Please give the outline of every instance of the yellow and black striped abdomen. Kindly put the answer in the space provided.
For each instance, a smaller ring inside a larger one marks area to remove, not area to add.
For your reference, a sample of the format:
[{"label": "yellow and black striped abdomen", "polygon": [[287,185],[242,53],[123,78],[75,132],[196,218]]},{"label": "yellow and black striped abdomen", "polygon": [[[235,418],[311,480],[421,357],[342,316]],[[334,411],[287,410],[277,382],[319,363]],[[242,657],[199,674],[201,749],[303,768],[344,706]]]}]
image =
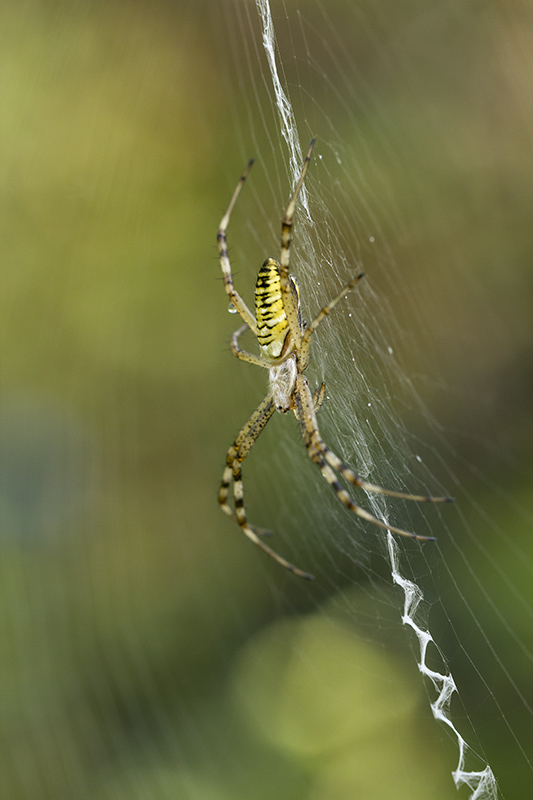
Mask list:
[{"label": "yellow and black striped abdomen", "polygon": [[263,264],[259,272],[256,283],[255,294],[256,318],[258,334],[258,339],[263,355],[268,358],[276,358],[281,355],[289,329],[287,318],[282,300],[279,267],[279,263],[270,257]]}]

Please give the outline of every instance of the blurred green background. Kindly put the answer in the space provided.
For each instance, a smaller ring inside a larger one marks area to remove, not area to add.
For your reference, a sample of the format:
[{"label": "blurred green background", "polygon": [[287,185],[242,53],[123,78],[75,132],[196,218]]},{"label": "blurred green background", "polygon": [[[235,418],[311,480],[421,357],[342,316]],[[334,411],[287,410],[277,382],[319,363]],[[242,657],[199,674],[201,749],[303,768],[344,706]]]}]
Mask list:
[{"label": "blurred green background", "polygon": [[[264,391],[264,377],[233,361],[227,344],[232,325],[216,262],[215,230],[244,162],[257,155],[256,186],[265,187],[264,203],[252,188],[231,231],[241,289],[248,298],[265,245],[276,232],[288,185],[271,107],[257,115],[269,80],[252,2],[89,2],[20,0],[3,4],[0,13],[0,107],[2,287],[1,296],[0,678],[1,796],[12,800],[158,798],[193,800],[256,798],[445,798],[457,796],[449,773],[457,766],[457,745],[431,718],[427,697],[399,617],[400,602],[384,578],[369,581],[370,571],[336,570],[335,553],[326,558],[322,581],[304,586],[249,545],[217,508],[216,494],[226,448]],[[401,361],[445,433],[448,449],[440,478],[461,500],[448,523],[456,538],[438,537],[445,564],[432,578],[433,630],[460,686],[462,703],[451,704],[456,723],[490,761],[506,797],[525,797],[531,789],[532,623],[532,514],[533,10],[529,3],[412,3],[362,0],[356,3],[273,3],[282,63],[304,131],[316,133],[324,154],[343,144],[354,180],[379,178],[377,209],[396,261],[392,279],[387,262],[366,264],[380,302],[399,319]],[[260,443],[248,490],[268,527],[274,515],[280,425]],[[301,531],[291,546],[280,529],[277,548],[304,568],[319,560],[327,544],[308,543]],[[292,518],[271,527],[298,530],[304,484],[296,481],[283,497]],[[270,475],[266,498],[259,486]]]}]

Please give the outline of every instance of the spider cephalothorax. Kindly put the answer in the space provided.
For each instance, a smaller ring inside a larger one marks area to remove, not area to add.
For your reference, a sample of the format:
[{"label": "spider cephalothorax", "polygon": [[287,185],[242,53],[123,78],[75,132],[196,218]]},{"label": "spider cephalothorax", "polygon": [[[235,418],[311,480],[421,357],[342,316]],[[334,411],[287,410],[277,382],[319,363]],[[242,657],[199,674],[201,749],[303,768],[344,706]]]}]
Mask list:
[{"label": "spider cephalothorax", "polygon": [[[311,581],[313,576],[297,568],[269,547],[261,538],[265,531],[248,523],[243,499],[242,464],[256,440],[276,409],[283,413],[292,410],[298,420],[309,457],[316,464],[343,504],[360,517],[386,530],[418,540],[427,540],[431,538],[393,527],[375,517],[355,503],[339,482],[337,472],[349,483],[370,492],[422,502],[449,502],[451,498],[407,494],[383,488],[363,480],[337,457],[321,438],[315,414],[322,403],[325,390],[324,383],[312,393],[304,372],[308,365],[310,340],[313,333],[338,302],[349,293],[364,275],[359,274],[350,281],[329,304],[325,306],[307,327],[301,317],[299,292],[296,280],[289,272],[292,220],[299,194],[304,181],[314,144],[314,139],[309,147],[296,189],[287,207],[282,221],[281,254],[279,263],[271,258],[265,260],[258,274],[255,292],[255,318],[234,287],[227,247],[226,231],[232,211],[253,162],[249,163],[239,181],[219,228],[217,238],[225,289],[232,306],[240,315],[244,323],[232,336],[232,352],[238,359],[269,369],[269,392],[242,429],[227,453],[226,464],[219,492],[219,502],[224,512],[236,521],[247,536],[285,568]],[[247,329],[251,330],[258,340],[260,355],[250,354],[239,347],[239,337]],[[234,509],[228,503],[228,491],[233,480]]]}]

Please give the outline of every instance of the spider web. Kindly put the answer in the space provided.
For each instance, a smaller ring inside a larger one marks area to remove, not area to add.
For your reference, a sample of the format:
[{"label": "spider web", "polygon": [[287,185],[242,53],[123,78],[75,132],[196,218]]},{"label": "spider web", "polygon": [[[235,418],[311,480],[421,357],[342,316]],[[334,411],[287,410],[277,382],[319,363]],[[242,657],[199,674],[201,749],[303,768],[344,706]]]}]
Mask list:
[{"label": "spider web", "polygon": [[[518,668],[493,645],[488,631],[492,623],[479,619],[467,595],[472,584],[492,614],[529,664],[533,653],[513,619],[493,601],[491,588],[478,573],[477,557],[487,561],[499,575],[492,577],[517,595],[511,574],[498,568],[497,559],[482,542],[488,528],[505,547],[516,547],[505,527],[488,516],[455,472],[461,457],[424,401],[424,381],[453,396],[432,364],[423,363],[415,383],[401,362],[407,348],[423,361],[423,339],[431,332],[411,318],[422,342],[395,321],[393,306],[404,305],[413,313],[419,313],[425,298],[413,299],[413,290],[405,285],[394,255],[394,239],[402,236],[405,223],[383,171],[383,162],[394,172],[400,172],[385,108],[375,108],[371,91],[358,71],[357,58],[346,51],[346,38],[340,34],[334,15],[318,2],[313,13],[295,7],[276,18],[282,33],[277,39],[269,0],[256,0],[262,31],[258,31],[250,8],[238,7],[235,26],[228,29],[228,41],[240,40],[246,62],[263,61],[262,81],[248,86],[249,120],[258,106],[267,141],[259,134],[259,126],[239,124],[241,138],[259,146],[264,170],[286,173],[293,189],[297,182],[303,153],[311,136],[319,135],[295,229],[292,263],[303,288],[302,295],[309,318],[351,276],[364,269],[368,281],[313,341],[312,373],[327,382],[329,403],[318,419],[326,439],[363,477],[392,489],[457,494],[458,508],[401,509],[413,531],[436,536],[440,543],[413,556],[413,548],[388,534],[381,552],[388,559],[391,581],[403,591],[403,611],[398,619],[416,634],[418,669],[428,680],[428,700],[434,718],[449,729],[457,741],[458,761],[452,775],[457,788],[468,786],[471,798],[496,798],[498,785],[474,719],[456,719],[454,697],[461,696],[449,655],[432,632],[426,591],[452,631],[456,625],[444,602],[437,601],[441,588],[431,575],[438,573],[444,586],[451,587],[476,629],[471,643],[457,632],[458,642],[475,673],[478,689],[491,703],[509,747],[523,763],[530,783],[530,749],[491,683],[492,671],[499,670],[527,719],[533,714],[527,691],[517,676]],[[304,471],[308,494],[300,483],[302,505],[297,512],[298,526],[307,532],[291,553],[297,564],[314,571],[322,580],[331,579],[332,550],[342,551],[345,566],[337,578],[341,586],[347,578],[347,564],[363,566],[372,590],[381,596],[383,577],[375,572],[371,552],[381,548],[370,541],[375,532],[353,533],[359,526],[333,503],[321,512],[321,523],[317,525],[317,499],[326,491],[302,464],[291,443],[273,441],[269,443],[273,451],[283,449],[283,464],[293,476]],[[384,521],[397,522],[398,508],[381,496],[369,494],[363,503]],[[268,192],[247,187],[247,192],[260,207],[260,218],[271,220],[270,241],[276,241],[278,231],[264,199]],[[342,131],[336,127],[328,113],[328,91],[346,114]],[[275,255],[263,237],[255,223],[248,222],[258,252]],[[308,533],[328,542],[311,566]],[[296,502],[288,498],[273,527],[286,527]],[[357,9],[352,14],[371,37],[369,10]],[[478,472],[477,480],[503,499],[506,493],[492,481]],[[475,542],[474,555],[467,556],[460,541],[465,537]],[[382,279],[389,302],[374,287],[374,272]],[[531,606],[522,595],[517,600],[531,620]],[[280,205],[279,191],[267,174],[268,187]],[[367,117],[374,115],[381,127],[366,129]],[[401,416],[411,419],[418,433],[410,434]],[[461,578],[455,575],[455,557],[462,561]],[[517,556],[531,562],[530,554],[518,548]],[[435,292],[443,291],[438,281],[429,281]],[[261,484],[271,486],[266,475],[260,474]],[[426,294],[424,278],[416,286]],[[384,48],[372,38],[382,58]],[[444,539],[456,552],[440,545]],[[404,61],[405,76],[413,77]],[[472,473],[476,467],[460,464]]]},{"label": "spider web", "polygon": [[[495,7],[360,0],[356,2],[125,2],[79,4],[25,0],[1,9],[1,148],[2,239],[0,453],[0,795],[11,800],[236,800],[377,798],[518,797],[531,795],[532,655],[531,372],[531,62],[533,25],[519,0]],[[215,229],[246,162],[257,159],[232,215],[228,238],[236,287],[250,305],[258,267],[267,256],[278,257],[281,217],[312,136],[317,142],[295,218],[292,261],[307,321],[357,272],[366,277],[321,325],[311,346],[310,383],[326,382],[327,396],[318,418],[324,440],[366,479],[394,490],[455,495],[455,505],[425,506],[350,490],[357,502],[393,525],[437,539],[423,544],[390,536],[347,512],[308,457],[293,415],[274,415],[243,466],[249,521],[274,531],[267,543],[317,580],[299,581],[250,544],[217,506],[216,493],[227,445],[266,392],[265,372],[232,358],[227,340],[239,319],[228,315],[216,254]]]},{"label": "spider web", "polygon": [[[497,785],[491,768],[488,764],[482,771],[470,771],[466,769],[465,757],[468,750],[467,743],[452,721],[450,706],[453,693],[458,690],[449,668],[441,672],[431,669],[426,661],[428,646],[435,643],[431,632],[423,622],[420,626],[417,621],[417,609],[424,597],[420,586],[406,578],[402,573],[399,546],[389,531],[387,538],[392,580],[403,589],[405,599],[402,620],[403,624],[411,627],[419,640],[420,648],[419,668],[421,673],[431,679],[439,695],[430,705],[435,718],[448,726],[456,736],[459,748],[459,762],[452,776],[458,788],[464,784],[473,789],[472,798],[497,798]],[[294,158],[295,153],[301,157],[301,150],[298,145],[298,137],[296,121],[289,102],[279,79],[275,53],[276,45],[269,0],[256,0],[263,27],[263,43],[271,72],[275,101],[282,135],[290,150],[293,181],[293,189],[298,181],[298,161]],[[359,426],[355,438],[358,444],[357,450],[363,450],[367,456],[364,462],[365,478],[373,465],[369,460],[372,447],[364,445],[368,437],[363,427]],[[303,241],[304,262],[308,265],[320,263],[317,255],[324,252],[324,243],[320,242],[318,254],[311,249],[311,238],[309,234]],[[368,499],[378,517],[388,522],[385,503],[381,497],[379,501],[369,492]],[[333,252],[328,252],[324,261],[331,266],[337,260]],[[307,223],[310,228],[314,224],[304,197],[303,202],[308,212]],[[344,368],[346,377],[350,375],[350,368],[348,363]],[[386,427],[381,421],[379,427],[383,431]],[[318,270],[312,269],[312,273],[315,278]],[[388,352],[392,355],[392,347],[387,347]]]}]

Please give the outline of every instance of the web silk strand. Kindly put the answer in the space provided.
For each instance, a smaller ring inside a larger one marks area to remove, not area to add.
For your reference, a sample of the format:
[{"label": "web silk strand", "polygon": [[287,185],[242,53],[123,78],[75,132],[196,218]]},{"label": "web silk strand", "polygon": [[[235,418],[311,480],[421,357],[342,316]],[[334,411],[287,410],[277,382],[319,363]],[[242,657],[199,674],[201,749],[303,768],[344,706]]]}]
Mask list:
[{"label": "web silk strand", "polygon": [[[276,43],[275,34],[269,0],[255,0],[263,27],[262,41],[271,75],[282,135],[289,149],[289,164],[292,177],[292,184],[294,189],[301,173],[303,157],[298,134],[295,116],[290,100],[283,88],[279,77],[276,59]],[[308,203],[308,194],[304,184],[300,193],[299,202],[304,209],[309,219],[311,219]]]}]

